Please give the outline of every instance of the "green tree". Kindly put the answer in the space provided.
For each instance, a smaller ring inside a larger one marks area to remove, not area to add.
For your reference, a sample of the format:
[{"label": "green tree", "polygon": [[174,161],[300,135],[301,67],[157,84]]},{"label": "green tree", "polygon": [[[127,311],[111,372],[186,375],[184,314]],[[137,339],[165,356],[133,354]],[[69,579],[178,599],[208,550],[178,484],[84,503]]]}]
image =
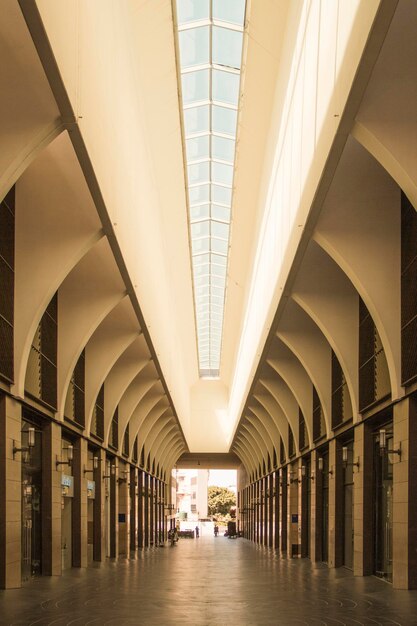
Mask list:
[{"label": "green tree", "polygon": [[208,515],[225,515],[229,513],[231,507],[236,505],[236,496],[234,492],[225,487],[211,486],[208,489]]}]

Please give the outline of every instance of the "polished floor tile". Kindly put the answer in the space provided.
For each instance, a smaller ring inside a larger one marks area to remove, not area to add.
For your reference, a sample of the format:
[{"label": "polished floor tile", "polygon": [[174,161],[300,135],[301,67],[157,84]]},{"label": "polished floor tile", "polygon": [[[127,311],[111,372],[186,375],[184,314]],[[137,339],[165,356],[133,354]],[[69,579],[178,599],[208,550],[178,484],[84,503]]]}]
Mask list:
[{"label": "polished floor tile", "polygon": [[331,626],[388,625],[417,626],[417,592],[396,591],[388,584],[373,577],[356,578],[346,569],[330,570],[321,565],[314,566],[307,560],[285,560],[242,539],[203,537],[199,539],[181,539],[177,546],[141,551],[135,559],[112,561],[84,570],[69,570],[62,577],[33,579],[20,590],[0,591],[0,625],[14,626],[149,625],[235,626],[239,625],[326,625]]}]

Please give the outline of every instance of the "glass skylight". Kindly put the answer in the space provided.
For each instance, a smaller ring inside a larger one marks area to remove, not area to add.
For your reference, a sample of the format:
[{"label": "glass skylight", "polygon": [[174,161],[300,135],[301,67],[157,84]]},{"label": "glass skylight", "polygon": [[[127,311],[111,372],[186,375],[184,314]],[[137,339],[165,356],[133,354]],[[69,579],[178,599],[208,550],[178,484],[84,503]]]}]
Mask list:
[{"label": "glass skylight", "polygon": [[219,374],[230,228],[241,64],[246,0],[176,0],[183,123],[187,172],[188,214],[190,229],[192,264],[200,376],[215,376]]}]

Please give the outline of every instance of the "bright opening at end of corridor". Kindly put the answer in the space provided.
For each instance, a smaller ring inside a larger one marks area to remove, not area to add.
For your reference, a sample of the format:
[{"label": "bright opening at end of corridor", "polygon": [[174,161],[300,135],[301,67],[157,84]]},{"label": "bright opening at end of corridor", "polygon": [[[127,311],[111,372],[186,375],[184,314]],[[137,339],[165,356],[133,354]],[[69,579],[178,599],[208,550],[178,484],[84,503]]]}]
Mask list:
[{"label": "bright opening at end of corridor", "polygon": [[228,469],[202,469],[198,467],[194,469],[174,469],[172,473],[172,500],[175,504],[172,516],[171,522],[179,531],[192,533],[196,536],[213,535],[215,527],[218,527],[219,534],[224,534],[232,524],[236,522],[237,488],[237,471]]}]

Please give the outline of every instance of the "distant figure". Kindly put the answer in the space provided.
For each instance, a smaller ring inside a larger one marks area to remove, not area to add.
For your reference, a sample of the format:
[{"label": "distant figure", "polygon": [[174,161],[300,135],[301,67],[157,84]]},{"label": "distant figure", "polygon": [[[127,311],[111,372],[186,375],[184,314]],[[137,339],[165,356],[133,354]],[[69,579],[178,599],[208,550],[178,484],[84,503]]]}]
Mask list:
[{"label": "distant figure", "polygon": [[199,538],[199,528],[197,525],[195,528],[195,537],[198,538]]},{"label": "distant figure", "polygon": [[214,527],[214,536],[217,537],[219,532],[219,526],[218,528],[217,523]]}]

